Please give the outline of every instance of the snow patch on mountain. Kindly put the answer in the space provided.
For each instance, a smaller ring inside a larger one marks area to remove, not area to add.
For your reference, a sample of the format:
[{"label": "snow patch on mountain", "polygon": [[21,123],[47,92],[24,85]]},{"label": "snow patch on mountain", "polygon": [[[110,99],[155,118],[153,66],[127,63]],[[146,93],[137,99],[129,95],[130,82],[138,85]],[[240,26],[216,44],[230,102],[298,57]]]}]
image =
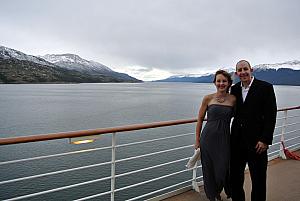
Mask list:
[{"label": "snow patch on mountain", "polygon": [[[275,69],[277,70],[281,68],[286,68],[296,70],[300,70],[300,61],[296,60],[291,60],[293,61],[281,62],[283,63],[267,64],[261,64],[253,66],[254,71],[257,72],[264,71],[270,69]],[[217,70],[221,70],[219,69],[211,71],[209,71],[203,72],[205,73],[189,74],[182,74],[174,75],[166,79],[183,78],[196,78],[203,77],[207,76],[214,75]],[[232,68],[220,68],[230,73],[234,73],[235,72],[235,68],[231,67]]]},{"label": "snow patch on mountain", "polygon": [[213,74],[218,70],[224,70],[230,73],[236,72],[234,68],[220,68],[216,70],[205,70],[204,72],[204,70],[200,72],[191,74],[185,73],[187,74],[179,74],[171,76],[170,78],[182,78],[186,77],[187,79],[187,77],[194,78],[200,77],[209,76]]},{"label": "snow patch on mountain", "polygon": [[293,61],[282,62],[284,63],[267,64],[262,64],[256,65],[252,68],[257,69],[263,70],[266,69],[274,69],[278,70],[280,68],[289,68],[295,70],[300,70],[300,61],[296,60],[291,60]]},{"label": "snow patch on mountain", "polygon": [[102,71],[109,72],[113,72],[111,69],[106,66],[102,64],[91,60],[91,61],[86,60],[82,58],[77,55],[73,54],[46,54],[48,55],[40,56],[40,57],[46,60],[61,67],[63,67],[71,70],[86,71],[98,71],[96,72]]},{"label": "snow patch on mountain", "polygon": [[9,48],[2,46],[0,46],[0,58],[5,59],[16,59],[25,61],[29,61],[40,64],[44,65],[53,66],[54,66],[53,64],[39,57],[34,56],[25,54],[19,51]]},{"label": "snow patch on mountain", "polygon": [[191,77],[196,77],[207,76],[211,74],[212,73],[203,73],[201,74],[189,74],[175,75],[174,75],[169,78],[176,78]]}]

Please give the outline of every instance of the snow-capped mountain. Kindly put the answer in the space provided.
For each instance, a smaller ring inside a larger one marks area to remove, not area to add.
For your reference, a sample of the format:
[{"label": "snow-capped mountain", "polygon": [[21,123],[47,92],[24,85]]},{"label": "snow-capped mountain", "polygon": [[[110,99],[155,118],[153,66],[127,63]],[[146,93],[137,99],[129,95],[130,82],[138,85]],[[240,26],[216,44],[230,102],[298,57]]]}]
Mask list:
[{"label": "snow-capped mountain", "polygon": [[40,64],[44,65],[53,66],[54,66],[53,64],[39,57],[34,56],[25,54],[19,51],[9,48],[2,46],[0,46],[0,58],[5,59],[12,59],[12,58],[25,61],[29,61]]},{"label": "snow-capped mountain", "polygon": [[212,73],[201,73],[197,74],[189,74],[175,75],[168,77],[171,78],[176,78],[191,77],[198,77],[210,75]]},{"label": "snow-capped mountain", "polygon": [[77,55],[73,54],[46,54],[48,55],[41,56],[39,57],[45,60],[61,67],[66,68],[71,70],[84,71],[90,71],[100,72],[98,71],[105,72],[112,72],[112,70],[106,66],[97,62],[93,61],[89,61],[82,58]]},{"label": "snow-capped mountain", "polygon": [[300,70],[300,61],[296,60],[292,60],[294,61],[289,61],[281,63],[269,64],[262,64],[256,65],[252,68],[259,70],[270,69],[275,69],[277,70],[281,68],[289,68],[295,70]]},{"label": "snow-capped mountain", "polygon": [[[256,78],[264,80],[269,82],[273,84],[282,85],[300,85],[300,79],[299,81],[300,73],[300,61],[296,60],[292,60],[294,61],[289,61],[281,63],[271,64],[261,64],[253,66],[254,71],[253,73]],[[200,75],[193,74],[183,75],[177,75],[161,80],[156,80],[159,82],[184,82],[207,83],[211,83],[213,80],[215,72],[210,72]],[[227,68],[226,71],[234,74],[235,68]],[[238,81],[238,79],[234,79],[234,83]],[[235,78],[235,76],[232,77]]]},{"label": "snow-capped mountain", "polygon": [[71,54],[50,55],[46,55],[42,58],[37,56],[28,55],[19,51],[2,46],[0,46],[0,83],[96,83],[119,82],[142,82],[142,81],[123,73],[118,73],[103,65],[97,62],[85,60],[77,55]]}]

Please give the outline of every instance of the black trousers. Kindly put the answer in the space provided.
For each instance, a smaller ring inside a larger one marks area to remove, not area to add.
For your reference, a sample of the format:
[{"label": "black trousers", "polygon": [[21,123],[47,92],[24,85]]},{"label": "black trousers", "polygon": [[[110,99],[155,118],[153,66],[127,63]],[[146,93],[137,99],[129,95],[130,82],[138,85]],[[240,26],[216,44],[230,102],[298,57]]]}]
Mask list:
[{"label": "black trousers", "polygon": [[232,201],[245,201],[245,193],[243,188],[244,180],[244,172],[246,164],[248,164],[251,180],[252,182],[251,201],[266,201],[266,186],[267,166],[268,160],[267,151],[260,154],[256,153],[255,147],[246,145],[248,144],[241,143],[235,144],[231,144],[231,158],[230,171],[232,194]]}]

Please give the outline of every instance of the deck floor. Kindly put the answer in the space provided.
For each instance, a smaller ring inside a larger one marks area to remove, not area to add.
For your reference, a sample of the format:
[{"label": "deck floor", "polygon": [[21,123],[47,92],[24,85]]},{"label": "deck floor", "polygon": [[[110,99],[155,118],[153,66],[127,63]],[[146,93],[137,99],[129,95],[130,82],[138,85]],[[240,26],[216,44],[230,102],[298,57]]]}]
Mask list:
[{"label": "deck floor", "polygon": [[[294,160],[283,160],[278,158],[273,160],[269,162],[268,168],[267,183],[267,201],[300,201],[300,161]],[[202,185],[200,188],[200,194],[192,190],[176,196],[165,199],[164,201],[208,201],[205,195],[204,190]],[[244,187],[246,194],[246,201],[250,201],[251,185],[250,177],[249,172],[246,171],[245,176],[245,183]],[[230,199],[226,199],[225,193],[224,195],[222,191],[222,197],[223,201],[232,200]],[[300,155],[299,149],[296,153]]]}]

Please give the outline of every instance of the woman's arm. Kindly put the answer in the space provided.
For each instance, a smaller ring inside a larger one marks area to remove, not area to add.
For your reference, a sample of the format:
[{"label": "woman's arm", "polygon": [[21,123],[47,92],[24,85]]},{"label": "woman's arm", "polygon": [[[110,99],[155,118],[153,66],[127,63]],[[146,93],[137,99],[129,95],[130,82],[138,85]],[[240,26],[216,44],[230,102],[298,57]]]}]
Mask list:
[{"label": "woman's arm", "polygon": [[201,131],[203,123],[203,121],[205,117],[208,104],[210,99],[209,96],[205,96],[202,101],[201,106],[199,110],[198,117],[198,119],[196,127],[196,135],[195,139],[196,137],[195,144],[195,149],[200,148],[200,139]]}]

